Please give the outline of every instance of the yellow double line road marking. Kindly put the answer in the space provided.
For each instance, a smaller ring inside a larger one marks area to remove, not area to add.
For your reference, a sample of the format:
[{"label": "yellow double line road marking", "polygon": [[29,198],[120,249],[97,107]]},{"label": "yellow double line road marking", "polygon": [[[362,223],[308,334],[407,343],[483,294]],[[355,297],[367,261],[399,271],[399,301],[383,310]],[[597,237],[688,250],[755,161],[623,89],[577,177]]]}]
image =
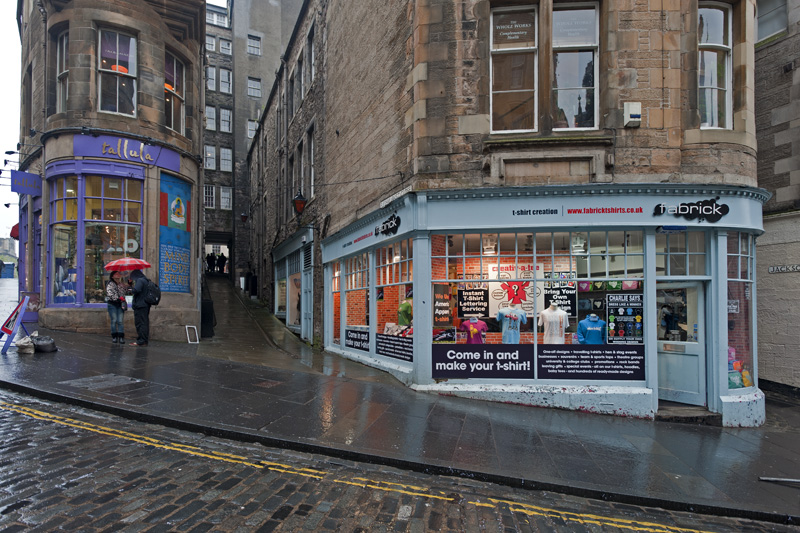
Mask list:
[{"label": "yellow double line road marking", "polygon": [[[277,462],[260,460],[255,461],[243,456],[214,451],[204,451],[201,447],[174,442],[170,442],[61,416],[19,405],[0,401],[0,409],[18,413],[36,419],[163,449],[208,459],[245,465],[250,467],[322,480],[329,476],[326,471],[309,468],[299,468]],[[587,525],[609,526],[625,530],[658,533],[706,533],[700,530],[670,526],[636,520],[616,519],[590,514],[575,513],[502,499],[487,498],[487,502],[477,501],[463,501],[476,507],[497,508],[503,506],[515,513],[538,517],[559,519],[568,522],[575,522]],[[348,479],[327,479],[335,483],[443,501],[456,501],[461,497],[450,495],[419,486],[371,480],[367,478],[355,477]]]}]

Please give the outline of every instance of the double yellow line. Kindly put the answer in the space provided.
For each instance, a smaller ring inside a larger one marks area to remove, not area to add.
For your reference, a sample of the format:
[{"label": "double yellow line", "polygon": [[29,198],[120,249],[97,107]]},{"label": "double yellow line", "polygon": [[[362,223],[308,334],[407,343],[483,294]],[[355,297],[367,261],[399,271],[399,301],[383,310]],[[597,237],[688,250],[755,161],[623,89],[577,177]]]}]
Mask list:
[{"label": "double yellow line", "polygon": [[[419,486],[371,480],[367,478],[355,477],[348,479],[331,479],[326,471],[312,468],[299,468],[289,465],[271,461],[255,460],[242,456],[213,451],[205,451],[200,447],[162,440],[65,417],[19,405],[0,401],[0,409],[18,413],[35,419],[134,442],[149,446],[213,460],[239,464],[266,470],[321,480],[326,479],[330,482],[430,499],[456,502],[462,499],[460,495],[447,494]],[[707,533],[700,530],[664,525],[642,521],[612,518],[589,514],[575,513],[502,499],[487,498],[485,502],[479,500],[461,502],[481,507],[492,508],[505,507],[511,512],[534,517],[550,518],[587,525],[607,526],[625,530],[658,533]]]}]

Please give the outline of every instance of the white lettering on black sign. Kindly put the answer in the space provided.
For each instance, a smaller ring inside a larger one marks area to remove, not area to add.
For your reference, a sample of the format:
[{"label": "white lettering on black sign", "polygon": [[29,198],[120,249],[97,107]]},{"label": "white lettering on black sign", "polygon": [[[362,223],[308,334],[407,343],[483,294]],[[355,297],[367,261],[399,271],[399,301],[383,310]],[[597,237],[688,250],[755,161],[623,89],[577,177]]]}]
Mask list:
[{"label": "white lettering on black sign", "polygon": [[369,351],[369,332],[365,331],[351,330],[345,330],[345,347],[352,348],[364,351]]}]

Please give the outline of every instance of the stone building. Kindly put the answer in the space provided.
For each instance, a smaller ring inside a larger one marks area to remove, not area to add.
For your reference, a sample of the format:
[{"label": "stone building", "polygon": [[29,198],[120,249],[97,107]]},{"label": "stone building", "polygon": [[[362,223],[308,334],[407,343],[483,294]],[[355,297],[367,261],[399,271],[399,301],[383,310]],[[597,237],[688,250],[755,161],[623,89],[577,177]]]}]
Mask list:
[{"label": "stone building", "polygon": [[800,164],[800,146],[797,120],[800,109],[800,4],[782,1],[758,1],[758,40],[755,53],[756,83],[756,121],[759,148],[758,165],[758,183],[773,194],[764,209],[764,235],[759,238],[757,275],[759,282],[758,298],[759,316],[758,322],[759,378],[795,388],[800,387],[800,338],[794,329],[800,317],[796,303],[800,293]]},{"label": "stone building", "polygon": [[[764,398],[756,383],[754,238],[762,233],[762,206],[770,194],[757,187],[754,74],[755,0],[692,3],[417,1],[394,2],[306,1],[248,157],[259,230],[252,233],[253,258],[259,261],[262,295],[300,336],[328,350],[385,370],[416,390],[652,419],[665,401],[703,406],[729,426],[756,426],[764,421]],[[313,43],[314,78],[298,92],[298,72],[306,72],[309,42]],[[294,199],[307,201],[304,210],[292,210]]]},{"label": "stone building", "polygon": [[[153,0],[18,0],[17,15],[22,46],[22,101],[19,148],[21,177],[13,183],[20,195],[20,291],[40,299],[39,322],[47,328],[106,333],[108,329],[104,289],[108,274],[103,265],[122,257],[143,258],[153,265],[144,272],[161,286],[163,301],[151,314],[153,339],[185,340],[185,325],[199,324],[199,274],[202,233],[200,229],[203,77],[202,56],[205,4],[202,0],[157,1]],[[127,314],[129,332],[133,330],[132,313]]]}]

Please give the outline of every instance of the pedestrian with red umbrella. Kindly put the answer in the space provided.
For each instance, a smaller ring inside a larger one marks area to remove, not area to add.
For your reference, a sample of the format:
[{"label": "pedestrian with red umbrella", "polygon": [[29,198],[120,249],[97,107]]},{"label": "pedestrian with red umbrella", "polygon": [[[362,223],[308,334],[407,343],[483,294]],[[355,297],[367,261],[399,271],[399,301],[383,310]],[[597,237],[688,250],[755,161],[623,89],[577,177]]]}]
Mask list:
[{"label": "pedestrian with red umbrella", "polygon": [[124,313],[127,308],[125,297],[126,293],[126,288],[122,282],[122,276],[119,271],[113,270],[110,275],[106,288],[106,298],[108,313],[110,317],[111,327],[112,343],[124,345]]},{"label": "pedestrian with red umbrella", "polygon": [[150,306],[145,299],[145,293],[148,281],[140,269],[133,270],[129,278],[129,284],[132,284],[133,300],[132,306],[134,313],[134,321],[137,333],[137,339],[129,345],[134,346],[147,346],[149,341],[149,320]]}]

